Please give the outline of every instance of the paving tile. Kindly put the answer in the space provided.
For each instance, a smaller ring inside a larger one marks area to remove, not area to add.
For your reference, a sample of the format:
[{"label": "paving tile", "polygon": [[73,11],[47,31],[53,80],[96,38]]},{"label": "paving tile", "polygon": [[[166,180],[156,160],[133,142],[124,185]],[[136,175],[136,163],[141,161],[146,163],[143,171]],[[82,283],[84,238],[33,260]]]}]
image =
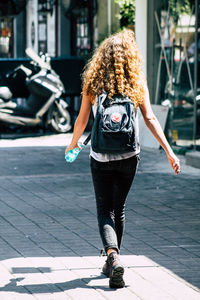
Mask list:
[{"label": "paving tile", "polygon": [[128,196],[126,210],[126,228],[121,253],[121,259],[125,267],[126,288],[117,290],[109,289],[108,278],[101,274],[101,269],[106,257],[98,256],[102,247],[98,231],[96,216],[96,210],[88,159],[89,149],[85,149],[74,164],[66,164],[63,158],[64,147],[37,147],[23,148],[0,148],[0,166],[1,170],[0,183],[0,299],[13,300],[11,299],[27,300],[31,299],[50,300],[68,299],[72,300],[99,299],[126,299],[163,300],[168,299],[195,300],[200,299],[200,261],[200,230],[199,173],[191,167],[182,166],[183,172],[178,176],[174,176],[170,170],[164,152],[142,150],[142,158],[136,178]]}]

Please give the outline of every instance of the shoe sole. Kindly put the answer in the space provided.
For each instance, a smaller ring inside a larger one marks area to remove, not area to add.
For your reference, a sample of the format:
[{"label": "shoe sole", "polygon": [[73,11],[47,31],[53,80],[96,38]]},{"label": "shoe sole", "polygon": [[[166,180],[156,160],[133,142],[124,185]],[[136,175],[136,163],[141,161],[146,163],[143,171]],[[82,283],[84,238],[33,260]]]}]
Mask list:
[{"label": "shoe sole", "polygon": [[110,288],[123,288],[125,285],[125,283],[123,279],[124,269],[122,266],[119,266],[114,269],[110,278],[109,283]]}]

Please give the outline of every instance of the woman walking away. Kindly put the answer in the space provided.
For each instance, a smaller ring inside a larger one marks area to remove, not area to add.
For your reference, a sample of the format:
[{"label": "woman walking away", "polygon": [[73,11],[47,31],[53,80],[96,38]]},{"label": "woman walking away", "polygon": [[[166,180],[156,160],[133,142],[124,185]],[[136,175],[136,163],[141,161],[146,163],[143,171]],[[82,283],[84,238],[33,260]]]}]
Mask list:
[{"label": "woman walking away", "polygon": [[105,264],[102,270],[105,275],[109,278],[109,284],[111,288],[122,288],[125,284],[123,279],[124,269],[119,258],[120,247],[124,230],[125,216],[125,202],[136,172],[139,160],[139,154],[140,150],[138,133],[137,112],[140,109],[146,124],[149,129],[166,153],[169,162],[176,175],[180,172],[180,166],[179,161],[167,141],[159,123],[153,112],[150,104],[148,88],[141,67],[141,63],[133,31],[126,29],[105,39],[102,43],[96,50],[92,58],[87,65],[83,74],[83,79],[82,102],[79,114],[76,120],[72,139],[70,145],[66,148],[65,153],[78,146],[78,141],[86,127],[92,106],[95,115],[95,108],[99,102],[99,96],[106,95],[107,101],[114,102],[117,94],[129,98],[133,103],[135,108],[134,112],[135,116],[135,146],[132,150],[116,153],[107,153],[95,152],[91,147],[90,154],[91,170],[96,200],[98,223],[100,234],[107,257]]}]

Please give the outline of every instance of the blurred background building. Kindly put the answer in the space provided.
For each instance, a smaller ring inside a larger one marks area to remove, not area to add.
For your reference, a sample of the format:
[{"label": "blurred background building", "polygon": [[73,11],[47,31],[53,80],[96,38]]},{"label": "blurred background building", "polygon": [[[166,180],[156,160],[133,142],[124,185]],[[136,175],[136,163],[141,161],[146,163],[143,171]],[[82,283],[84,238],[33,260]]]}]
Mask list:
[{"label": "blurred background building", "polygon": [[118,10],[118,6],[114,1],[104,0],[99,1],[95,0],[1,0],[0,5],[0,58],[10,58],[25,57],[25,47],[31,47],[37,52],[47,52],[53,57],[65,55],[82,56],[87,57],[99,41],[103,39],[109,32],[113,32],[119,29],[119,20],[116,16]]},{"label": "blurred background building", "polygon": [[[199,19],[199,0],[75,0],[0,0],[0,62],[10,61],[25,57],[25,47],[32,47],[37,53],[48,52],[55,60],[64,57],[70,58],[79,57],[82,61],[81,68],[90,56],[94,48],[107,36],[123,27],[129,27],[135,30],[137,41],[142,55],[152,103],[158,105],[165,105],[169,107],[168,126],[167,134],[170,141],[175,141],[184,139],[195,140],[200,137],[200,77],[198,72],[200,44],[199,36],[200,32]],[[77,91],[77,96],[80,92],[80,87]],[[81,69],[76,69],[79,74]],[[73,74],[73,65],[71,69]]]}]

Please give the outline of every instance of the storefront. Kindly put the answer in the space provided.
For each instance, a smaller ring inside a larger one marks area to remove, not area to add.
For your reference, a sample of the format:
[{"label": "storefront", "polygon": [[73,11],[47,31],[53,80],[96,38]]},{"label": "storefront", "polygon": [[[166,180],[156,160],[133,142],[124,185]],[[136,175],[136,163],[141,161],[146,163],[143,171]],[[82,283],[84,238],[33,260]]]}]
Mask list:
[{"label": "storefront", "polygon": [[10,0],[8,1],[1,1],[0,6],[0,58],[10,58],[25,57],[25,48],[30,47],[38,53],[43,52],[48,52],[51,57],[56,57],[64,55],[80,56],[87,57],[92,50],[95,42],[94,39],[96,23],[97,4],[97,0],[83,0],[85,1],[75,0],[72,1],[68,0],[28,0],[30,1],[22,0],[19,8],[13,5],[18,2]]},{"label": "storefront", "polygon": [[[189,0],[163,1],[157,0],[136,0],[136,37],[144,62],[144,70],[147,77],[152,104],[165,104],[170,106],[170,114],[168,136],[173,141],[184,138],[193,139],[200,136],[200,111],[199,102],[200,76],[197,76],[199,67],[199,49],[200,45],[199,38],[200,31],[199,24],[199,0]],[[109,0],[27,0],[19,0],[20,5],[14,8],[13,4],[17,1],[0,1],[0,58],[12,58],[25,57],[25,47],[32,47],[37,53],[48,52],[51,57],[78,56],[87,59],[96,45],[100,42],[109,34],[119,29],[119,22],[117,22],[117,6],[114,1]]]},{"label": "storefront", "polygon": [[[97,6],[97,0],[22,0],[16,1],[14,0],[0,1],[0,84],[5,85],[6,73],[11,71],[20,64],[27,64],[27,58],[24,50],[29,47],[33,49],[37,54],[44,53],[48,53],[52,59],[51,64],[53,68],[59,75],[65,87],[66,93],[66,101],[68,102],[71,113],[72,125],[78,113],[80,105],[81,83],[81,74],[86,60],[94,48]],[[15,6],[15,2],[21,4],[19,8]]]},{"label": "storefront", "polygon": [[[4,1],[0,1],[0,57],[5,58],[10,58],[16,56],[16,44],[17,46],[16,38],[16,34],[17,30],[16,25],[16,17],[20,14],[25,10],[26,2],[26,0],[21,0],[17,1],[7,0],[8,1],[2,0]],[[22,30],[21,31],[23,32],[23,28],[21,28]]]},{"label": "storefront", "polygon": [[[151,101],[154,104],[161,105],[159,104],[170,106],[166,133],[170,142],[175,144],[180,142],[184,145],[195,144],[196,140],[200,138],[200,75],[198,77],[200,64],[200,18],[199,14],[200,10],[200,4],[198,0],[178,0],[174,1],[144,0],[136,0],[136,35],[140,49],[143,55],[146,73],[150,91]],[[145,18],[141,19],[143,13]],[[146,33],[144,28],[147,28]],[[182,142],[184,140],[189,142]]]}]

